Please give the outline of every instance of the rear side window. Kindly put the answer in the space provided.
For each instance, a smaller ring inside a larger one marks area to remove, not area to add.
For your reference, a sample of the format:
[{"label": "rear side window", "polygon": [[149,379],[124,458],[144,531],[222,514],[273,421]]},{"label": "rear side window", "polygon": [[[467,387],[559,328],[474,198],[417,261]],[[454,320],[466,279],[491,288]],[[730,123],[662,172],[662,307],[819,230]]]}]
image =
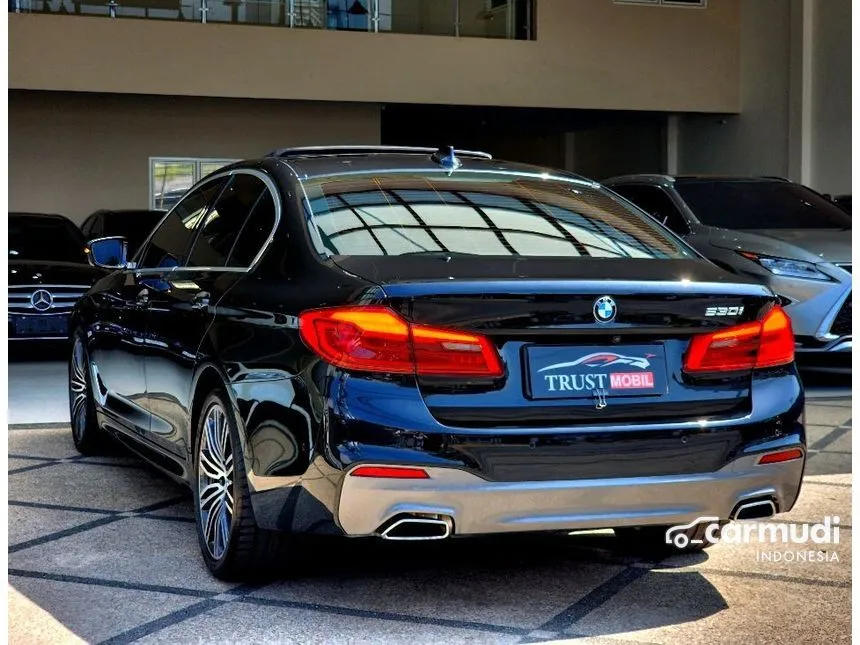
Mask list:
[{"label": "rear side window", "polygon": [[453,175],[397,173],[322,177],[304,181],[311,211],[312,237],[320,252],[329,255],[393,255],[449,253],[489,256],[509,256],[674,258],[691,256],[691,252],[657,225],[603,189],[588,182],[499,173],[461,171]]},{"label": "rear side window", "polygon": [[275,220],[275,206],[271,192],[262,180],[252,174],[236,173],[205,217],[188,262],[189,266],[236,267],[246,267],[250,265],[272,232]]},{"label": "rear side window", "polygon": [[210,205],[223,186],[225,180],[221,179],[205,184],[190,192],[171,212],[160,225],[153,235],[138,266],[142,268],[167,268],[180,266],[193,239],[195,230],[206,214]]},{"label": "rear side window", "polygon": [[824,229],[851,230],[852,218],[836,205],[804,186],[782,181],[716,181],[686,180],[676,182],[676,190],[686,202],[698,220],[705,225],[730,229]]},{"label": "rear side window", "polygon": [[660,187],[655,186],[622,184],[617,186],[612,186],[612,190],[626,198],[671,230],[679,234],[689,233],[689,227],[667,193]]}]

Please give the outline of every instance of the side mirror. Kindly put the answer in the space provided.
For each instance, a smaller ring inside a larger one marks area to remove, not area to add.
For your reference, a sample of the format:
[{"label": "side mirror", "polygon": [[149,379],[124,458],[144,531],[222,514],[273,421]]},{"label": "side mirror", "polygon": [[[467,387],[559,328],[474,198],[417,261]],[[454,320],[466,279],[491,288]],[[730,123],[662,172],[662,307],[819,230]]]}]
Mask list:
[{"label": "side mirror", "polygon": [[122,236],[100,238],[90,241],[87,248],[87,256],[90,264],[97,267],[109,269],[119,269],[127,267],[127,240]]}]

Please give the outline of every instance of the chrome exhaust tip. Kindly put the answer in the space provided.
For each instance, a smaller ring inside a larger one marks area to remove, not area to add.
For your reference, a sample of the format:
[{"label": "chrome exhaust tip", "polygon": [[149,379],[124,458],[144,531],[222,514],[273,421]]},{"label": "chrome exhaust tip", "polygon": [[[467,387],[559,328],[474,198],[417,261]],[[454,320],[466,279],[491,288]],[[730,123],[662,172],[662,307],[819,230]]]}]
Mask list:
[{"label": "chrome exhaust tip", "polygon": [[379,534],[383,539],[400,541],[437,540],[448,538],[451,534],[451,520],[417,517],[406,517],[395,521]]},{"label": "chrome exhaust tip", "polygon": [[739,503],[731,515],[731,520],[739,520],[762,519],[774,516],[777,512],[776,507],[772,499],[762,499]]}]

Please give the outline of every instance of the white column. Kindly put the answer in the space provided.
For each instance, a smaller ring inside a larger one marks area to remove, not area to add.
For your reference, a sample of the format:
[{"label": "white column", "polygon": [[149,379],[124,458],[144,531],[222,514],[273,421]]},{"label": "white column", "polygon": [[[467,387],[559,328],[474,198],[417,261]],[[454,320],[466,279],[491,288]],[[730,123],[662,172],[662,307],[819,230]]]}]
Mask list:
[{"label": "white column", "polygon": [[791,32],[789,109],[788,158],[789,178],[804,184],[811,184],[812,166],[812,108],[814,0],[791,0]]}]

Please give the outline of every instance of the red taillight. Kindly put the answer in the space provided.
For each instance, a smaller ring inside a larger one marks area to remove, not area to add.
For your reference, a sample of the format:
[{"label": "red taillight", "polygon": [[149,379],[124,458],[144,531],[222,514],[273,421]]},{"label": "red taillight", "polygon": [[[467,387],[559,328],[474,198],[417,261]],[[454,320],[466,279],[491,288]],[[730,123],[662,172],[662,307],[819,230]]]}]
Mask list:
[{"label": "red taillight", "polygon": [[768,464],[779,463],[787,461],[799,459],[803,457],[803,451],[796,448],[768,454],[763,456],[759,459],[758,464]]},{"label": "red taillight", "polygon": [[358,477],[379,478],[412,479],[429,479],[429,476],[425,470],[419,468],[376,466],[361,466],[350,472],[350,476]]},{"label": "red taillight", "polygon": [[693,337],[684,359],[684,371],[688,373],[707,373],[741,371],[778,366],[791,363],[794,359],[794,340],[790,319],[781,307],[775,305],[766,315],[763,320],[747,323],[716,332]]},{"label": "red taillight", "polygon": [[488,339],[479,335],[409,323],[389,308],[376,306],[353,306],[304,311],[299,317],[299,327],[301,338],[313,351],[332,364],[345,369],[403,374],[475,377],[499,377],[504,373],[498,354]]}]

